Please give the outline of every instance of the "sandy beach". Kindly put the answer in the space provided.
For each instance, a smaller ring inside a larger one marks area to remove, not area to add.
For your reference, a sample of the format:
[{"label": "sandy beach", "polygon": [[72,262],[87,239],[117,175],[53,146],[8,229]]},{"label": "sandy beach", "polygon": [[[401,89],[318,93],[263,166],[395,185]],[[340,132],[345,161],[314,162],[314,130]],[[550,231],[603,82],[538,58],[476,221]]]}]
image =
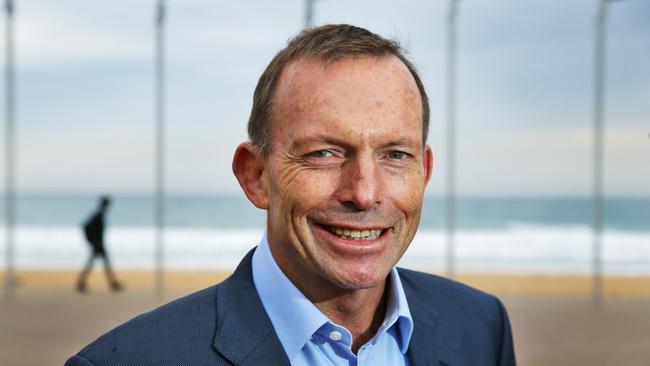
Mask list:
[{"label": "sandy beach", "polygon": [[[488,292],[504,295],[560,296],[585,298],[591,296],[592,279],[588,276],[578,275],[550,275],[461,273],[458,277],[459,281]],[[165,285],[168,290],[184,292],[198,290],[219,282],[228,276],[229,272],[195,271],[176,271],[165,273]],[[603,279],[603,285],[604,295],[609,298],[629,299],[634,298],[650,298],[650,277],[618,276],[608,276]],[[20,288],[39,289],[72,289],[78,273],[70,271],[21,271],[18,278]],[[142,291],[151,290],[154,286],[154,273],[147,271],[119,271],[118,275],[124,282],[128,289]],[[96,268],[89,278],[89,289],[102,289],[106,287],[105,277]],[[0,280],[4,281],[4,272],[0,272]]]},{"label": "sandy beach", "polygon": [[[463,282],[498,295],[502,298],[509,311],[513,328],[518,364],[527,366],[548,365],[639,365],[650,366],[650,277],[611,277],[604,280],[605,302],[597,307],[590,300],[590,278],[582,276],[567,276],[462,274],[459,278]],[[90,291],[86,294],[78,294],[73,287],[76,276],[74,272],[34,272],[19,272],[19,288],[13,299],[0,299],[0,366],[62,365],[66,358],[104,332],[140,313],[156,307],[172,299],[219,282],[228,273],[210,272],[175,272],[166,274],[166,292],[163,299],[158,299],[153,292],[153,272],[119,272],[127,290],[119,293],[110,293],[101,272],[95,271],[90,278]]]}]

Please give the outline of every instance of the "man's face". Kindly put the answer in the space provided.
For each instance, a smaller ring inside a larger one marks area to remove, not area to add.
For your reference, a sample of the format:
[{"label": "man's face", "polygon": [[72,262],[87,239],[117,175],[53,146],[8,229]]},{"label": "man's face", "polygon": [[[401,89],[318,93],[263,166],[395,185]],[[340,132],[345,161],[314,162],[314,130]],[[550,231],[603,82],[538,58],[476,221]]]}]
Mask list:
[{"label": "man's face", "polygon": [[303,290],[332,288],[352,290],[382,286],[390,269],[400,259],[415,235],[419,222],[424,189],[430,175],[432,160],[430,148],[422,143],[422,104],[416,84],[405,65],[395,57],[376,58],[363,57],[339,60],[327,65],[317,60],[298,60],[288,65],[281,75],[275,95],[272,122],[271,154],[265,158],[263,179],[268,209],[268,234],[272,252],[280,267],[296,285]]}]

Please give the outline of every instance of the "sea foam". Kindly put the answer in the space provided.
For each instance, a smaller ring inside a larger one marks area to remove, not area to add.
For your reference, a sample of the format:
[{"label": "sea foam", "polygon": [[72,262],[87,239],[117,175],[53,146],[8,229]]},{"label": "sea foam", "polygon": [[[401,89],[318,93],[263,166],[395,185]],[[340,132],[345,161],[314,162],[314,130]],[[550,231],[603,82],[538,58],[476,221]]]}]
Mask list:
[{"label": "sea foam", "polygon": [[[513,224],[502,230],[484,230],[460,231],[455,234],[455,254],[457,271],[512,273],[586,274],[591,271],[592,259],[592,231],[586,226],[549,226]],[[257,244],[263,234],[263,230],[245,229],[230,230],[169,227],[164,230],[164,267],[174,270],[232,270],[244,255]],[[75,270],[81,267],[88,258],[89,250],[80,229],[76,227],[49,227],[23,226],[16,229],[15,238],[16,265],[19,270]],[[650,275],[650,232],[641,232],[608,230],[602,233],[604,272],[611,275]],[[155,232],[153,227],[118,227],[108,230],[106,240],[108,250],[112,261],[117,269],[129,269],[150,270],[154,268],[155,249],[154,236]],[[444,272],[445,266],[447,236],[445,232],[433,230],[419,230],[399,265],[410,268]],[[0,268],[4,268],[6,251],[2,250],[0,254]],[[0,245],[5,246],[4,228],[0,227]]]}]

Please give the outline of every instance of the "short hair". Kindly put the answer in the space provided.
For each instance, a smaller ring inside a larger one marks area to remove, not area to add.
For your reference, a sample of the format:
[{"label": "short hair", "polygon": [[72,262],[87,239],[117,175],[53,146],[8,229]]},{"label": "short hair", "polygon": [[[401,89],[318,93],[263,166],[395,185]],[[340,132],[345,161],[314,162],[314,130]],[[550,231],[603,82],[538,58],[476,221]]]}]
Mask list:
[{"label": "short hair", "polygon": [[265,157],[271,152],[271,120],[273,108],[273,101],[278,82],[283,70],[290,62],[303,58],[315,58],[321,60],[326,64],[345,58],[351,58],[365,56],[380,58],[392,56],[397,57],[407,67],[415,81],[421,98],[422,110],[422,143],[426,143],[428,134],[430,109],[427,95],[422,82],[413,64],[406,58],[405,53],[397,41],[384,38],[363,28],[345,24],[331,24],[304,30],[295,37],[289,40],[288,45],[277,53],[260,77],[254,92],[253,104],[248,124],[248,132],[250,140]]}]

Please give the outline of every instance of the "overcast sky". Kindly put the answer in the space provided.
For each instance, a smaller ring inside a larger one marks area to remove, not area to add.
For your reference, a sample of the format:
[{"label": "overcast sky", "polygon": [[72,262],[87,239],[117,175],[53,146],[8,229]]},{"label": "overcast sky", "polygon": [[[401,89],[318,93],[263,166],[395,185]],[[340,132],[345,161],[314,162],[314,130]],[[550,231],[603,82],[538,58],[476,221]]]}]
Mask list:
[{"label": "overcast sky", "polygon": [[[590,195],[595,0],[507,0],[473,1],[461,1],[458,28],[458,193],[472,195]],[[18,111],[18,187],[20,191],[150,192],[153,187],[154,128],[153,79],[153,1],[16,0]],[[303,26],[303,1],[250,1],[168,0],[167,186],[170,191],[196,193],[234,192],[240,190],[229,168],[234,147],[246,138],[245,130],[256,80],[270,59]],[[606,191],[613,195],[650,195],[650,0],[629,0],[610,3],[607,46],[606,163]],[[435,195],[445,191],[445,61],[447,1],[320,0],[315,7],[316,24],[348,22],[401,41],[420,70],[431,100],[431,127],[429,139],[437,159],[429,192]],[[0,166],[4,185],[4,158]],[[4,157],[4,131],[0,142]]]}]

